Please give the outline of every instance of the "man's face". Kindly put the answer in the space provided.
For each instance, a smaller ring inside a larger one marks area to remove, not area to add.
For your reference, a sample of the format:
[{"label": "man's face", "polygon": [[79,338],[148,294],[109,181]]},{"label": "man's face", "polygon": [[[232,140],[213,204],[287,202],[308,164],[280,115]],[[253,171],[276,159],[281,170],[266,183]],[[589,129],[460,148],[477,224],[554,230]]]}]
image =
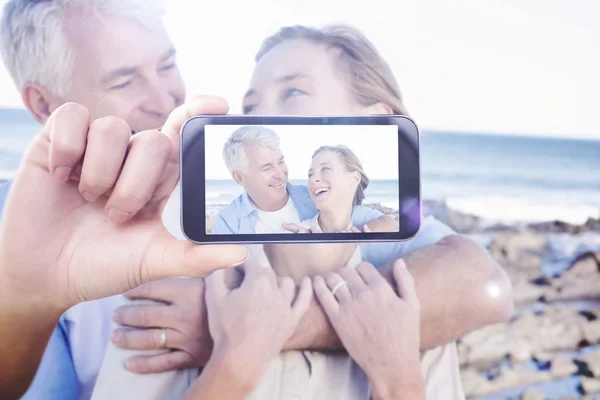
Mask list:
[{"label": "man's face", "polygon": [[261,210],[268,211],[276,211],[282,208],[287,201],[288,197],[287,191],[288,169],[281,151],[279,148],[273,148],[265,146],[247,145],[245,149],[246,155],[248,160],[245,171],[240,173],[240,182],[250,197]]},{"label": "man's face", "polygon": [[152,31],[129,20],[106,17],[101,21],[95,19],[82,17],[83,18],[68,18],[65,28],[68,41],[74,50],[75,58],[75,68],[71,81],[70,89],[63,101],[74,101],[87,107],[90,111],[92,119],[108,116],[117,116],[128,122],[133,131],[161,128],[170,112],[184,101],[185,95],[184,85],[175,61],[175,52],[173,46],[164,30]]}]

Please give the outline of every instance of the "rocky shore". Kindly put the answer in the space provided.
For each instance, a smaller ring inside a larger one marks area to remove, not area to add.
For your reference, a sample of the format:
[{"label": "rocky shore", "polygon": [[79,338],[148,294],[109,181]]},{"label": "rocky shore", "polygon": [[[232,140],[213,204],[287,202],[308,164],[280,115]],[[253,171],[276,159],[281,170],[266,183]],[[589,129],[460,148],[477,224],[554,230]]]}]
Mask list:
[{"label": "rocky shore", "polygon": [[467,335],[458,342],[458,347],[463,384],[468,399],[524,399],[533,400],[556,399],[600,399],[600,220],[588,220],[584,225],[576,226],[558,222],[506,225],[492,224],[475,217],[454,212],[440,203],[424,202],[425,213],[434,215],[460,233],[473,237],[487,247],[493,256],[505,269],[512,283],[516,309],[514,316],[508,323],[493,325]]},{"label": "rocky shore", "polygon": [[[584,225],[572,225],[558,221],[527,224],[500,224],[452,211],[441,202],[424,201],[424,215],[433,215],[459,233],[467,235],[486,247],[497,262],[503,266],[512,284],[516,310],[512,319],[506,324],[491,325],[467,335],[457,342],[464,390],[468,400],[545,400],[600,399],[600,220],[589,219]],[[376,205],[384,213],[397,216],[395,211]]]}]

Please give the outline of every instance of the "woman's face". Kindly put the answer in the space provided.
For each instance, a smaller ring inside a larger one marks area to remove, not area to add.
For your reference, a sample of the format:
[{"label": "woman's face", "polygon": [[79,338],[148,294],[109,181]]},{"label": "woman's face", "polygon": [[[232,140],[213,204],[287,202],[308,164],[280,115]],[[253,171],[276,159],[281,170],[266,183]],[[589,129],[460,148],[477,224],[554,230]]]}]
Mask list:
[{"label": "woman's face", "polygon": [[360,179],[359,172],[349,172],[343,163],[340,155],[331,151],[322,151],[313,158],[308,175],[308,187],[311,197],[317,208],[321,211],[332,211],[338,209],[344,205],[352,205]]},{"label": "woman's face", "polygon": [[250,87],[243,100],[243,109],[245,114],[271,115],[347,115],[367,113],[363,106],[356,104],[349,91],[347,79],[335,64],[336,49],[328,49],[323,45],[317,44],[304,40],[290,40],[276,46],[264,55],[256,65],[250,83]]}]

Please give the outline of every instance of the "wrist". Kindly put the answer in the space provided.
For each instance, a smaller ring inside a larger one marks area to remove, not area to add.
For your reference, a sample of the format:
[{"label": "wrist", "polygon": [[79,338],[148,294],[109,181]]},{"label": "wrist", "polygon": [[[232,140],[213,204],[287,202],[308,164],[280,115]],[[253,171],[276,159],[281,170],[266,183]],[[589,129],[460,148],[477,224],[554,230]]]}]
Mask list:
[{"label": "wrist", "polygon": [[410,361],[405,358],[402,361],[403,366],[395,366],[389,365],[383,369],[377,371],[367,372],[372,388],[373,400],[385,400],[389,399],[402,400],[425,400],[425,387],[423,378],[420,369],[420,364],[418,357]]}]

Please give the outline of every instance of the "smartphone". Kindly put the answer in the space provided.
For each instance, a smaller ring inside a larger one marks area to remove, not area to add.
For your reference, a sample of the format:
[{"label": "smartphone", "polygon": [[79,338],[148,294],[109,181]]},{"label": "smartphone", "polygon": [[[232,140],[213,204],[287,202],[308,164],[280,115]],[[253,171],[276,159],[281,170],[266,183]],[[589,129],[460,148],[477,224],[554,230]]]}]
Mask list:
[{"label": "smartphone", "polygon": [[408,240],[419,231],[421,219],[419,132],[413,120],[404,116],[375,115],[371,116],[258,116],[209,115],[190,118],[182,127],[180,153],[181,224],[184,235],[192,242],[201,244],[210,243],[381,242]]}]

